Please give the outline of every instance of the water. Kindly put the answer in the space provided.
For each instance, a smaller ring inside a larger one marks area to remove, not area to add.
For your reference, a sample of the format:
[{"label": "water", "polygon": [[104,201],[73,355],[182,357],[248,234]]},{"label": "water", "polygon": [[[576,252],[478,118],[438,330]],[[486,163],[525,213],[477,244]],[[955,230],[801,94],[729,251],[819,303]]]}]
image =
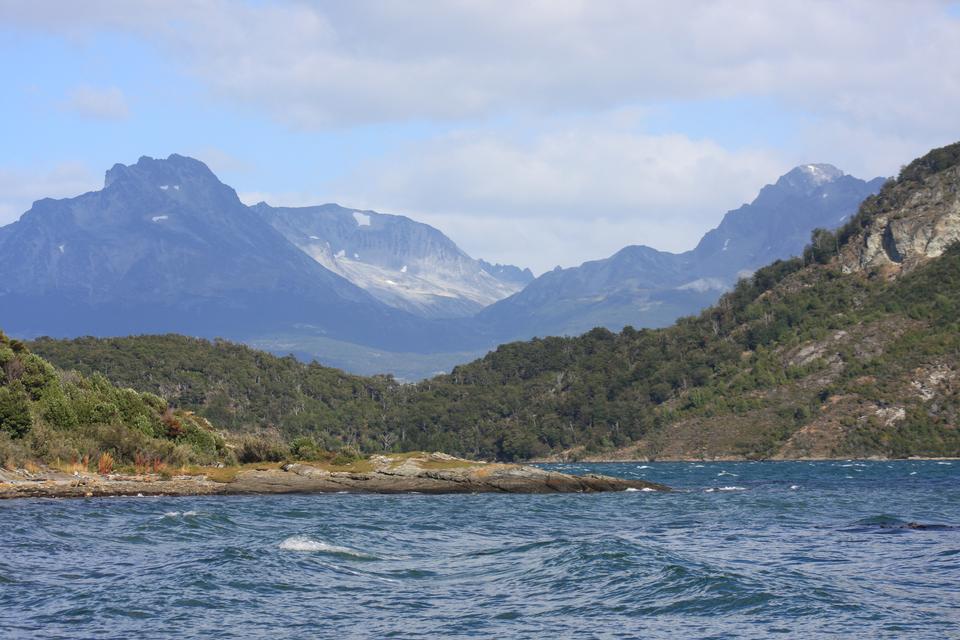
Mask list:
[{"label": "water", "polygon": [[8,501],[0,504],[0,638],[444,638],[588,638],[767,637],[960,638],[960,529],[960,461],[852,462],[583,464],[554,466],[574,474],[592,471],[664,482],[684,490],[673,494],[398,496],[335,495]]}]

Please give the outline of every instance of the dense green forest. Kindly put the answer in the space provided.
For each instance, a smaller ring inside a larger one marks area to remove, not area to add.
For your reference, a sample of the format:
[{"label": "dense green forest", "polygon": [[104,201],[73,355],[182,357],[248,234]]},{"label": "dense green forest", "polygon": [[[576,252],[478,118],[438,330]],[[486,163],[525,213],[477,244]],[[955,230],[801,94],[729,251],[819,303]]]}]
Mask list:
[{"label": "dense green forest", "polygon": [[166,335],[107,339],[87,338],[65,341],[43,338],[30,344],[33,350],[56,362],[59,367],[87,374],[103,371],[117,385],[147,390],[168,399],[176,406],[194,410],[217,426],[230,432],[277,436],[289,441],[304,435],[314,437],[320,447],[335,450],[345,445],[368,450],[383,449],[382,426],[389,408],[394,407],[402,387],[388,376],[363,377],[352,375],[314,363],[306,364],[291,356],[279,357],[238,344],[220,340],[211,341],[170,334]]},{"label": "dense green forest", "polygon": [[[364,378],[227,343],[172,336],[36,341],[30,347],[63,369],[102,373],[112,382],[163,396],[179,408],[195,411],[222,429],[280,436],[296,446],[335,449],[345,445],[366,451],[431,449],[466,456],[515,460],[568,451],[581,456],[639,444],[636,455],[732,455],[760,458],[776,455],[798,431],[828,417],[842,427],[829,455],[960,455],[960,436],[957,429],[960,396],[949,389],[930,400],[910,391],[915,371],[934,364],[955,371],[960,367],[960,247],[892,282],[868,273],[843,274],[836,260],[839,251],[879,215],[905,202],[915,184],[960,162],[960,145],[952,145],[911,163],[876,196],[866,199],[856,217],[837,232],[818,230],[802,258],[780,261],[761,269],[699,315],[658,330],[625,329],[618,334],[599,328],[579,337],[538,339],[504,345],[481,359],[415,385],[400,385],[388,377]],[[830,351],[813,358],[794,357],[801,346],[830,343]],[[892,424],[875,417],[894,405],[905,414]],[[706,432],[729,435],[717,438],[709,451],[702,441]],[[878,407],[867,416],[865,406]]]}]

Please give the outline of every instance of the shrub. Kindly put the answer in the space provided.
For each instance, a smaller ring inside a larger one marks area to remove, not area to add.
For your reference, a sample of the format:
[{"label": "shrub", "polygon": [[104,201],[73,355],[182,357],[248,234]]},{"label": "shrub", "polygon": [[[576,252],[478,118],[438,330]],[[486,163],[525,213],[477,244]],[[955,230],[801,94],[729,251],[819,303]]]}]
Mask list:
[{"label": "shrub", "polygon": [[346,466],[363,459],[363,457],[355,448],[347,446],[348,447],[342,447],[331,460],[331,464],[338,466]]},{"label": "shrub", "polygon": [[168,407],[162,415],[161,420],[166,429],[166,437],[170,439],[176,439],[184,434],[184,428],[181,422],[174,414],[173,410]]},{"label": "shrub", "polygon": [[241,440],[236,452],[237,460],[241,463],[272,462],[282,461],[290,455],[290,449],[281,441],[264,437],[248,436]]},{"label": "shrub", "polygon": [[321,456],[324,452],[312,437],[306,436],[302,436],[293,440],[290,446],[292,456],[301,460],[314,460]]},{"label": "shrub", "polygon": [[32,429],[32,419],[29,399],[23,391],[15,387],[0,387],[0,431],[6,432],[15,438],[22,438]]},{"label": "shrub", "polygon": [[197,425],[192,422],[188,422],[183,428],[183,432],[178,441],[189,446],[198,453],[210,456],[215,456],[219,450],[223,449],[223,441],[214,433]]},{"label": "shrub", "polygon": [[104,452],[99,457],[97,465],[98,473],[102,475],[107,475],[112,473],[115,462],[113,458],[108,452]]}]

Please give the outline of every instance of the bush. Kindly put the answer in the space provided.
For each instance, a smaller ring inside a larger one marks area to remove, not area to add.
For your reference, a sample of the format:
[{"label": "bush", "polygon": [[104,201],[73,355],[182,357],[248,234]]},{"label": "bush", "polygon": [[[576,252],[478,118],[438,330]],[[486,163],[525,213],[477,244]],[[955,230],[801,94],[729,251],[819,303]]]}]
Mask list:
[{"label": "bush", "polygon": [[264,437],[248,436],[241,440],[236,451],[237,460],[241,463],[274,462],[282,461],[290,456],[290,451],[286,444],[281,441]]},{"label": "bush", "polygon": [[115,461],[109,453],[105,452],[100,455],[97,463],[98,473],[101,475],[109,475],[113,470]]},{"label": "bush", "polygon": [[291,453],[293,457],[302,460],[315,460],[325,453],[318,445],[312,437],[302,436],[293,440],[290,446]]},{"label": "bush", "polygon": [[5,432],[15,438],[22,438],[30,431],[33,425],[29,399],[23,391],[15,387],[1,387],[0,392],[0,431]]},{"label": "bush", "polygon": [[331,464],[338,466],[345,466],[363,459],[363,457],[354,447],[342,447],[336,454],[331,461]]},{"label": "bush", "polygon": [[192,422],[189,422],[185,425],[183,434],[177,441],[190,446],[196,453],[209,457],[214,457],[223,448],[224,444],[222,440],[214,433]]}]

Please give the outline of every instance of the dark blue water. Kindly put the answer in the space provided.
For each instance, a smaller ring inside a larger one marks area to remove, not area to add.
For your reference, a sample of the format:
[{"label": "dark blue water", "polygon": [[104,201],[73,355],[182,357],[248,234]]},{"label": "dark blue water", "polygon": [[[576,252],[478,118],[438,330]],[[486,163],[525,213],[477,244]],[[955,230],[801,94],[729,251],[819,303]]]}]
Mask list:
[{"label": "dark blue water", "polygon": [[671,494],[404,496],[329,495],[209,498],[138,498],[10,501],[0,504],[0,638],[422,638],[469,637],[634,638],[886,637],[935,638],[960,637],[960,528],[960,462],[681,463],[557,465],[575,474],[590,471],[662,481],[685,491]]}]

